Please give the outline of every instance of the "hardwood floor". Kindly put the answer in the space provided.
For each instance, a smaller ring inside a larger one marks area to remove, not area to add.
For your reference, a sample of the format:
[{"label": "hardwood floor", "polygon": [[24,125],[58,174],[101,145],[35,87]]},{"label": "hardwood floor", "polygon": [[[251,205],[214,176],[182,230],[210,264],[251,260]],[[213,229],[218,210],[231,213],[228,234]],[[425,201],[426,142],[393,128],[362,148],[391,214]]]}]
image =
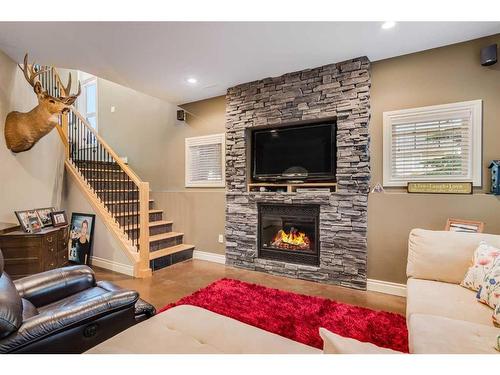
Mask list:
[{"label": "hardwood floor", "polygon": [[286,278],[253,271],[239,269],[211,262],[196,260],[189,260],[154,272],[152,277],[147,279],[137,279],[111,271],[94,267],[98,280],[109,280],[120,286],[138,291],[143,299],[154,305],[157,309],[188,295],[218,279],[226,277],[302,294],[317,296],[368,308],[393,312],[405,315],[406,298],[374,292],[359,291],[347,288],[316,283],[308,281]]}]

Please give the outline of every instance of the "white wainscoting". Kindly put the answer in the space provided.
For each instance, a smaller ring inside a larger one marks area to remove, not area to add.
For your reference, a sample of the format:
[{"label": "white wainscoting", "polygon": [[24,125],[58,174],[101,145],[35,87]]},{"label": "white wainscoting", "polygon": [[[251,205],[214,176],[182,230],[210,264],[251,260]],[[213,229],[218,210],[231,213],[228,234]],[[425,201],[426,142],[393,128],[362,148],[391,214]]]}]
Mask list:
[{"label": "white wainscoting", "polygon": [[193,259],[196,259],[208,261],[223,264],[225,264],[225,255],[206,252],[197,250],[193,250]]},{"label": "white wainscoting", "polygon": [[377,292],[394,295],[404,297],[406,297],[406,285],[402,284],[372,279],[367,279],[367,290]]},{"label": "white wainscoting", "polygon": [[[377,292],[393,295],[399,296],[406,297],[406,285],[390,282],[379,280],[371,279],[367,279],[367,290]],[[196,259],[214,262],[216,263],[225,264],[225,256],[220,254],[216,254],[204,251],[194,250],[193,255],[193,259]]]},{"label": "white wainscoting", "polygon": [[134,276],[134,269],[132,265],[125,264],[102,258],[93,256],[91,256],[90,261],[91,265],[110,270],[131,276]]}]

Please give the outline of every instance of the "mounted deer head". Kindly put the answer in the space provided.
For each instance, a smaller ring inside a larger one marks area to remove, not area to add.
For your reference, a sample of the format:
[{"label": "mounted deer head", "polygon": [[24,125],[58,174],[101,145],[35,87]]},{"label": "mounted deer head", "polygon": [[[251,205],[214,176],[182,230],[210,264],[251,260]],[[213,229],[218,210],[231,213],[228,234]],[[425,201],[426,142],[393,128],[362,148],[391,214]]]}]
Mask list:
[{"label": "mounted deer head", "polygon": [[81,86],[79,81],[78,87],[78,91],[75,95],[70,95],[71,85],[71,72],[69,75],[69,80],[67,86],[63,88],[64,96],[55,97],[50,95],[43,88],[39,80],[39,76],[49,70],[35,71],[33,65],[28,65],[28,54],[26,54],[24,60],[24,66],[18,65],[29,84],[33,87],[34,91],[37,96],[39,104],[29,112],[25,113],[14,111],[9,113],[6,118],[5,127],[5,137],[7,146],[12,152],[17,153],[30,150],[40,139],[51,131],[58,123],[59,115],[69,110],[69,107],[74,103],[81,92]]}]

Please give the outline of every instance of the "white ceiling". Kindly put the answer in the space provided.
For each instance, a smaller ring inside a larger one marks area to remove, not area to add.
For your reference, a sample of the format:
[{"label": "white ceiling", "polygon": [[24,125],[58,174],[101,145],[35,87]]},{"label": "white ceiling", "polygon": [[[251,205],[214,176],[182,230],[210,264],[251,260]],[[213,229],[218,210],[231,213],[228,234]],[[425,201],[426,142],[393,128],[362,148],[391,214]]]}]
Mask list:
[{"label": "white ceiling", "polygon": [[[424,50],[493,34],[500,33],[500,22],[400,22],[391,30],[382,30],[379,22],[266,22],[235,23],[199,22],[157,22],[143,23],[131,22],[35,23],[0,23],[0,48],[16,61],[21,61],[27,50],[39,63],[81,70],[166,100],[179,104],[225,94],[227,88],[242,83],[366,55],[373,61]],[[196,77],[199,82],[195,85],[186,83],[187,77]]]}]

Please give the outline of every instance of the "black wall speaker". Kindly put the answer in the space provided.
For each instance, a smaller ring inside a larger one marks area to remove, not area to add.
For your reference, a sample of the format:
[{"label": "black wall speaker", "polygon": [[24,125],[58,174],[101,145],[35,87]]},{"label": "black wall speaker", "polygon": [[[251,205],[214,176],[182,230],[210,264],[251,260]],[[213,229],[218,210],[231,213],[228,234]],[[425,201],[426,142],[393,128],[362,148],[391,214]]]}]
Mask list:
[{"label": "black wall speaker", "polygon": [[185,121],[185,111],[183,110],[177,110],[177,120],[180,121]]},{"label": "black wall speaker", "polygon": [[481,49],[481,65],[484,66],[489,66],[495,64],[497,61],[497,44],[492,44]]}]

